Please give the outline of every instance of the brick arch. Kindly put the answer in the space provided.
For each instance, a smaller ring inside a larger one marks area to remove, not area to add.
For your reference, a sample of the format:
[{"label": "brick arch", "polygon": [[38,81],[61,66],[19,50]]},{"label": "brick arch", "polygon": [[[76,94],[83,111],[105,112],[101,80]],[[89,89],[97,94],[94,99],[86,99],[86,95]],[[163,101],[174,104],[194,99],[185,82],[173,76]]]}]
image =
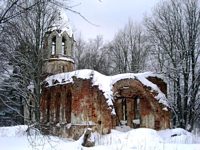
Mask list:
[{"label": "brick arch", "polygon": [[44,91],[45,94],[42,95],[40,103],[41,119],[41,120],[43,123],[47,123],[51,121],[51,117],[52,113],[51,112],[52,106],[51,102],[52,104],[52,96],[51,92],[46,89]]},{"label": "brick arch", "polygon": [[133,79],[123,79],[118,81],[113,85],[113,89],[112,90],[114,94],[118,94],[115,92],[118,92],[125,87],[128,87],[132,89],[138,93],[142,93],[144,92],[144,88],[142,84],[138,81]]},{"label": "brick arch", "polygon": [[[141,127],[149,127],[145,124],[148,124],[145,118],[145,117],[150,118],[154,121],[156,108],[155,103],[157,103],[153,95],[148,88],[144,86],[141,82],[135,79],[122,79],[117,82],[113,85],[114,103],[118,119],[117,124],[120,124],[120,120],[125,120],[127,121],[127,125],[134,128]],[[152,128],[154,128],[154,124],[153,122],[150,126]],[[139,103],[137,102],[138,97],[139,99]]]},{"label": "brick arch", "polygon": [[[124,94],[128,95],[127,96],[127,97],[134,98],[140,96],[138,97],[143,97],[141,98],[152,100],[149,102],[153,102],[154,99],[155,101],[154,95],[150,90],[149,88],[144,86],[141,82],[135,79],[123,79],[121,80],[120,80],[115,83],[114,84],[112,89],[114,96],[114,97],[118,95],[116,94],[123,94],[123,90],[124,89],[130,89],[126,91],[128,92],[125,92],[124,90]],[[122,93],[118,93],[121,92],[122,92]],[[151,104],[152,106],[152,103]]]}]

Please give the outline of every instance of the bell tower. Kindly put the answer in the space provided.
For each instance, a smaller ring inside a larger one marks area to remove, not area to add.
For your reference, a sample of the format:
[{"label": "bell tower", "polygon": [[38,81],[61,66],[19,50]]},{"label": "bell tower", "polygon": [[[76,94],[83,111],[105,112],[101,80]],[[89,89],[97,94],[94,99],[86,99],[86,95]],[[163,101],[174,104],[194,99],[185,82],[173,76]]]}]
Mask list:
[{"label": "bell tower", "polygon": [[53,26],[46,32],[45,36],[44,49],[46,54],[45,55],[45,60],[43,68],[43,73],[48,76],[48,75],[52,75],[60,73],[73,71],[74,69],[73,49],[74,43],[74,41],[75,43],[72,32],[71,34],[68,27],[63,27],[59,24]]}]

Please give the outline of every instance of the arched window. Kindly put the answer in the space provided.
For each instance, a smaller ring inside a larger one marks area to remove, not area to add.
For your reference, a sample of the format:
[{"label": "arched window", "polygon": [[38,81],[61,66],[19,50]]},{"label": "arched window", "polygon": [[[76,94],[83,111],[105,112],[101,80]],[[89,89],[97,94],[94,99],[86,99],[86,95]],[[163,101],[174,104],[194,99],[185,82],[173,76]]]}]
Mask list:
[{"label": "arched window", "polygon": [[65,38],[62,38],[62,55],[66,55],[66,51],[65,48],[66,50],[65,46],[66,48],[65,44],[65,40],[66,42]]},{"label": "arched window", "polygon": [[127,102],[126,98],[123,98],[122,101],[122,108],[123,116],[123,120],[126,120],[127,122]]},{"label": "arched window", "polygon": [[57,124],[60,120],[60,108],[61,94],[59,93],[56,94],[55,108],[56,109],[55,112],[55,117],[56,119],[55,118]]},{"label": "arched window", "polygon": [[139,128],[141,124],[141,120],[140,109],[140,97],[138,96],[137,95],[134,99],[134,114],[133,127],[135,128]]},{"label": "arched window", "polygon": [[136,119],[140,119],[140,97],[138,96],[137,95],[134,101],[134,108],[135,114],[134,112],[135,116],[134,118]]},{"label": "arched window", "polygon": [[65,108],[65,118],[67,123],[70,123],[71,121],[71,115],[72,107],[71,109],[72,101],[72,95],[71,91],[68,91],[66,95]]},{"label": "arched window", "polygon": [[51,99],[51,95],[48,95],[47,100],[47,104],[46,108],[47,107],[46,112],[46,116],[47,118],[46,117],[48,123],[50,120],[50,109]]},{"label": "arched window", "polygon": [[55,55],[56,53],[56,37],[53,37],[52,40],[52,48],[51,55]]}]

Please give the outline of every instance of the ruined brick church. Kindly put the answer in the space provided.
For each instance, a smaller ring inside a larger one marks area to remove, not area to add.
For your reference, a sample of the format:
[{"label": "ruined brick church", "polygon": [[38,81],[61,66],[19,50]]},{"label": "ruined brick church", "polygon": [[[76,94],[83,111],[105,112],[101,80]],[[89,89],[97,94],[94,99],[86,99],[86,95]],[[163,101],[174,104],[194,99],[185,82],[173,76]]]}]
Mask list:
[{"label": "ruined brick church", "polygon": [[78,138],[84,131],[84,129],[90,127],[94,131],[104,134],[110,133],[110,131],[118,126],[128,126],[131,128],[151,128],[156,130],[170,128],[170,112],[166,97],[167,91],[167,85],[158,75],[149,72],[136,74],[130,73],[108,76],[103,75],[93,70],[86,69],[82,70],[75,70],[75,65],[73,57],[73,49],[74,41],[73,36],[66,31],[61,29],[54,29],[46,32],[46,37],[45,48],[48,52],[47,58],[44,65],[44,72],[47,77],[42,84],[41,113],[41,121],[43,125],[43,131],[46,133],[66,137]]}]

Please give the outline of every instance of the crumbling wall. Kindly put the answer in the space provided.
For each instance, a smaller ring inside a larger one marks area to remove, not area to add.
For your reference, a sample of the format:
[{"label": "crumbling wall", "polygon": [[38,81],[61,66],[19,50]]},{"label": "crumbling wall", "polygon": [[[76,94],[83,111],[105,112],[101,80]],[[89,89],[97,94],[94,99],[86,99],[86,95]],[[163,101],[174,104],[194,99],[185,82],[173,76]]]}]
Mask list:
[{"label": "crumbling wall", "polygon": [[108,105],[102,91],[99,90],[97,86],[92,86],[92,84],[91,80],[86,80],[74,78],[74,81],[72,93],[73,97],[72,106],[72,124],[91,124],[91,125],[95,124],[95,130],[99,131],[101,133],[106,134],[104,133],[109,133],[111,128],[112,128],[112,120],[111,109],[109,109]]},{"label": "crumbling wall", "polygon": [[[170,112],[168,111],[163,110],[166,106],[163,105],[158,102],[159,101],[154,98],[155,97],[157,93],[152,92],[149,88],[144,86],[143,84],[136,80],[130,79],[124,79],[119,81],[114,84],[113,89],[115,101],[115,106],[117,114],[117,119],[115,124],[120,125],[120,121],[124,119],[124,112],[126,112],[127,118],[126,116],[125,120],[128,122],[125,124],[133,128],[143,127],[150,128],[158,130],[161,129],[165,129],[170,127]],[[126,110],[121,109],[124,107],[122,101],[125,101]],[[139,104],[135,103],[137,98],[139,98]],[[138,117],[136,108],[137,109],[139,109],[139,117]],[[137,107],[135,106],[138,105]]]},{"label": "crumbling wall", "polygon": [[165,111],[166,107],[155,99],[156,93],[149,88],[144,86],[140,81],[133,79],[124,79],[117,82],[113,85],[114,107],[117,115],[113,115],[111,109],[108,105],[104,95],[102,91],[98,87],[92,85],[92,79],[82,79],[73,77],[73,83],[62,84],[56,85],[57,82],[55,81],[54,86],[48,87],[43,87],[41,103],[41,121],[43,124],[43,131],[48,134],[51,134],[66,137],[71,137],[76,139],[82,135],[85,129],[89,127],[98,132],[102,134],[109,133],[112,128],[114,128],[121,123],[121,120],[126,120],[127,122],[125,124],[133,128],[143,127],[150,128],[158,130],[161,129],[165,129],[170,127],[170,111]]},{"label": "crumbling wall", "polygon": [[74,71],[74,63],[70,61],[62,60],[62,59],[58,57],[59,58],[51,58],[45,61],[44,66],[43,72],[47,74],[56,74],[66,72]]},{"label": "crumbling wall", "polygon": [[105,134],[110,132],[111,128],[113,128],[113,117],[111,114],[111,110],[108,105],[102,91],[99,90],[97,86],[92,86],[91,80],[87,80],[79,79],[74,77],[74,82],[62,85],[57,85],[50,87],[43,87],[43,93],[41,101],[41,120],[44,125],[44,131],[49,134],[60,135],[67,137],[71,137],[75,138],[81,135],[86,127],[90,127],[94,130],[100,133]]},{"label": "crumbling wall", "polygon": [[157,77],[148,77],[147,79],[158,86],[161,91],[166,95],[167,95],[167,84],[161,79]]}]

